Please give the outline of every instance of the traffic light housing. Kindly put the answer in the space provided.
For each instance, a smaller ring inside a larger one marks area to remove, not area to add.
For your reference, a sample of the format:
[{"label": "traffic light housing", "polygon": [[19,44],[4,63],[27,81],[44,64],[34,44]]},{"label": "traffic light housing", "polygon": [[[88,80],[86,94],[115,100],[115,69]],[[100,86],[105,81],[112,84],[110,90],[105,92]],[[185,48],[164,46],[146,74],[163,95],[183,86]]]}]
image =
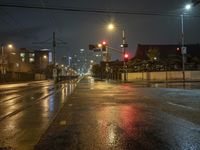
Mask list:
[{"label": "traffic light housing", "polygon": [[105,41],[103,41],[102,44],[102,51],[106,51],[107,42]]},{"label": "traffic light housing", "polygon": [[106,52],[107,50],[107,42],[105,41],[100,42],[102,43],[96,44],[89,44],[89,50],[91,50],[95,52],[103,51]]},{"label": "traffic light housing", "polygon": [[181,47],[177,47],[176,50],[176,54],[180,55],[181,53]]},{"label": "traffic light housing", "polygon": [[126,52],[124,55],[124,61],[127,62],[128,62],[129,56]]}]

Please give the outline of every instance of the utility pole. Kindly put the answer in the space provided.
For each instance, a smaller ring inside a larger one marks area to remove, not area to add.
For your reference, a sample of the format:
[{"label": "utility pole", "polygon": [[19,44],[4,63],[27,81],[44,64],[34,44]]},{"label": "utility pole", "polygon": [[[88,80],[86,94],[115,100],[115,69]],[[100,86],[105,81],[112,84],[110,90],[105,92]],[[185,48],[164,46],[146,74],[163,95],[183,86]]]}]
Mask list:
[{"label": "utility pole", "polygon": [[182,13],[181,18],[181,29],[182,35],[181,40],[182,38],[181,42],[182,40],[181,45],[183,46],[181,46],[182,60],[182,68],[183,80],[185,83],[185,61],[186,47],[184,45],[184,17]]},{"label": "utility pole", "polygon": [[56,46],[62,45],[66,45],[68,43],[64,42],[61,38],[60,40],[58,37],[57,38],[55,32],[53,32],[53,38],[52,36],[47,39],[47,40],[40,42],[33,42],[33,44],[42,45],[39,47],[43,46],[41,47],[49,47],[49,45],[52,45],[52,58],[53,66],[55,66],[56,62]]},{"label": "utility pole", "polygon": [[4,64],[4,47],[2,43],[1,46],[1,76],[3,82],[4,80],[4,76],[5,78],[4,73],[5,75]]},{"label": "utility pole", "polygon": [[[123,51],[123,56],[126,54],[125,47],[126,42],[125,41],[126,37],[125,39],[125,31],[123,28],[122,33],[122,37]],[[126,62],[124,59],[123,61],[124,75],[124,79],[126,82],[127,78],[127,67]]]},{"label": "utility pole", "polygon": [[58,72],[56,66],[56,46],[59,45],[64,45],[62,44],[66,45],[67,43],[62,40],[58,38],[56,38],[56,35],[54,31],[53,34],[49,39],[48,39],[44,41],[40,42],[35,42],[32,44],[46,45],[44,44],[51,45],[52,45],[52,58],[53,64],[52,62],[53,68],[53,77],[56,82],[57,80],[57,76]]}]

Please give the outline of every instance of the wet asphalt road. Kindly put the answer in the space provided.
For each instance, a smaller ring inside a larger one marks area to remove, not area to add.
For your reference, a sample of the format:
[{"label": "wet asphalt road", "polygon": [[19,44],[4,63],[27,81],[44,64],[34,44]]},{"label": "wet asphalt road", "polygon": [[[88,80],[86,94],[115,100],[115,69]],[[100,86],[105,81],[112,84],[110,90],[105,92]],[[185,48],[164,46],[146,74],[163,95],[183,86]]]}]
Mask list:
[{"label": "wet asphalt road", "polygon": [[157,88],[147,87],[130,83],[123,83],[95,81],[93,78],[87,78],[79,83],[75,90],[66,103],[63,108],[40,141],[36,148],[38,150],[50,150],[54,149],[65,150],[132,150],[200,150],[200,119],[199,115],[200,111],[200,90],[189,90],[169,88]]},{"label": "wet asphalt road", "polygon": [[18,150],[26,150],[33,149],[34,145],[36,144],[40,137],[45,131],[62,106],[67,99],[67,97],[74,89],[76,85],[76,82],[65,83],[61,83],[56,85],[51,81],[41,81],[37,82],[33,82],[14,84],[0,85],[0,147],[10,147],[14,148]]}]

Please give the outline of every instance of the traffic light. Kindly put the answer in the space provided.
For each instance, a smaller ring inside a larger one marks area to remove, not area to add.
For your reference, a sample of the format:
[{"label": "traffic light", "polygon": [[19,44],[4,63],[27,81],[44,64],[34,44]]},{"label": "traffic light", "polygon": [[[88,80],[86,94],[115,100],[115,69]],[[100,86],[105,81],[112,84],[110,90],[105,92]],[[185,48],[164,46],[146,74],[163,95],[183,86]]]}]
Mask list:
[{"label": "traffic light", "polygon": [[103,41],[102,44],[102,51],[106,51],[107,42],[105,41]]},{"label": "traffic light", "polygon": [[126,53],[124,55],[124,61],[127,62],[128,62],[129,55]]},{"label": "traffic light", "polygon": [[181,54],[181,47],[177,47],[176,50],[176,54],[179,54],[177,55]]}]

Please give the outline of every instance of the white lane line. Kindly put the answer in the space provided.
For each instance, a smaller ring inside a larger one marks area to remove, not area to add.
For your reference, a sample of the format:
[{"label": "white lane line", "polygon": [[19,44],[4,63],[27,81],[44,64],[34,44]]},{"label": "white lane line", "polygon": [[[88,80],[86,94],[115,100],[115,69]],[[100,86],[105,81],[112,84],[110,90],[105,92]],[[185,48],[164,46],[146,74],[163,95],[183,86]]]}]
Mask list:
[{"label": "white lane line", "polygon": [[195,110],[197,110],[192,107],[178,104],[174,103],[168,101],[167,103],[171,105],[172,105],[183,108],[195,111]]}]

